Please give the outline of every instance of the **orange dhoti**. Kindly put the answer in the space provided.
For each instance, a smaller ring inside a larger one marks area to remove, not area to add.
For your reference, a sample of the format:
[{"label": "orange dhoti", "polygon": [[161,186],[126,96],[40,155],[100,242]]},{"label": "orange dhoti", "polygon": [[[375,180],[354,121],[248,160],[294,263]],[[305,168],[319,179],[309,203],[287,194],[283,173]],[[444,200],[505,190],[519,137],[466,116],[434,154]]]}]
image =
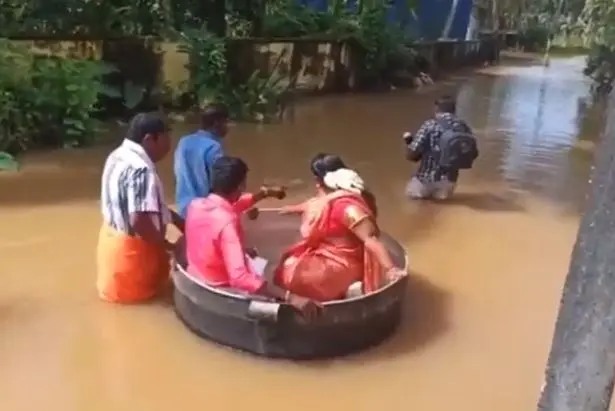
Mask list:
[{"label": "orange dhoti", "polygon": [[154,297],[168,285],[170,265],[168,252],[158,245],[147,242],[140,238],[119,232],[103,222],[99,235],[97,254],[97,288],[100,297],[107,301],[119,303],[137,303]]}]

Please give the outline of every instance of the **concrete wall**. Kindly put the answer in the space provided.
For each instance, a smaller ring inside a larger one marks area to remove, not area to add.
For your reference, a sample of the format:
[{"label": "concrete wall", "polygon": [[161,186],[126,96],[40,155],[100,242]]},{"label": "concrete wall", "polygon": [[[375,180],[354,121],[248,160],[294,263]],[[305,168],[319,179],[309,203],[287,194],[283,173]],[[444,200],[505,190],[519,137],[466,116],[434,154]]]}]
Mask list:
[{"label": "concrete wall", "polygon": [[[281,39],[274,42],[256,39],[236,39],[228,42],[232,51],[228,69],[236,71],[239,78],[248,78],[255,70],[281,78],[281,83],[295,90],[313,92],[339,92],[354,89],[356,65],[353,55],[353,46],[348,43],[302,39]],[[137,39],[129,39],[125,41],[21,41],[41,54],[100,59],[110,62],[120,68],[120,72],[109,79],[111,85],[121,87],[127,82],[150,91],[163,86],[168,90],[182,91],[184,83],[190,79],[186,67],[188,56],[177,51],[177,45],[172,43],[145,42]],[[414,45],[414,49],[428,60],[433,74],[456,69],[460,67],[479,64],[489,59],[489,50],[493,50],[488,40],[480,41],[444,41],[420,42]]]}]

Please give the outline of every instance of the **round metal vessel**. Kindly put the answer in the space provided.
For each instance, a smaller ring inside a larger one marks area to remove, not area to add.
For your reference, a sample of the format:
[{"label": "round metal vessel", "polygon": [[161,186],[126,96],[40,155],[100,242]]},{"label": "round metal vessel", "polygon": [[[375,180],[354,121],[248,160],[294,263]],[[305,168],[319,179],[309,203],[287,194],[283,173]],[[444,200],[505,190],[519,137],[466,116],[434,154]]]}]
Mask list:
[{"label": "round metal vessel", "polygon": [[[175,285],[174,302],[176,313],[189,329],[201,337],[224,345],[263,356],[296,359],[312,359],[338,356],[365,349],[382,341],[394,332],[400,321],[402,306],[406,292],[407,278],[403,278],[369,295],[326,303],[323,315],[315,321],[307,322],[288,305],[258,296],[249,296],[233,289],[210,287],[186,272],[183,246],[177,248],[172,276]],[[244,222],[247,245],[257,247],[260,256],[269,260],[265,275],[269,276],[277,264],[282,250],[299,239],[299,216],[280,216],[276,210],[261,210],[258,220]],[[400,267],[407,268],[407,256],[401,245],[384,233],[383,239],[395,262]]]}]

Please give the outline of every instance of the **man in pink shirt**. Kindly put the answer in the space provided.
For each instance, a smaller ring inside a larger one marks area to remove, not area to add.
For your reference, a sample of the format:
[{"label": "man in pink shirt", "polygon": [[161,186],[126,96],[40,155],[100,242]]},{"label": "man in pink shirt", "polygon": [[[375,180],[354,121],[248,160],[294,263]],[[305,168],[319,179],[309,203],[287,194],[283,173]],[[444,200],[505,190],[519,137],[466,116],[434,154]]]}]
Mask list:
[{"label": "man in pink shirt", "polygon": [[233,157],[221,157],[215,161],[212,167],[211,184],[211,192],[206,198],[197,198],[191,201],[187,209],[185,226],[186,246],[186,253],[188,264],[188,271],[213,286],[232,287],[253,294],[262,294],[282,300],[290,304],[306,317],[312,317],[318,314],[320,306],[308,299],[291,293],[274,285],[253,270],[247,260],[240,217],[241,213],[253,207],[255,203],[267,197],[284,198],[284,189],[263,187],[257,194],[245,194],[248,167],[241,159]]}]

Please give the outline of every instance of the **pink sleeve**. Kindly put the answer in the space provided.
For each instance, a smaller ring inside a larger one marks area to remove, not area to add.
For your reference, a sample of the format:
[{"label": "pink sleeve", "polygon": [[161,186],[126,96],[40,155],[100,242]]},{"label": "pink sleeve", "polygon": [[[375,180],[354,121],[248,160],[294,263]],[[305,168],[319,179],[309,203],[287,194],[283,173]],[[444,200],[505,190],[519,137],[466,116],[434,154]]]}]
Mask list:
[{"label": "pink sleeve", "polygon": [[250,293],[255,293],[263,287],[265,281],[253,271],[247,262],[244,248],[241,240],[236,228],[235,224],[231,222],[224,227],[220,233],[220,245],[223,258],[229,277],[229,282],[230,286]]},{"label": "pink sleeve", "polygon": [[240,196],[240,197],[233,205],[234,210],[238,213],[240,213],[244,212],[253,207],[256,203],[254,199],[254,195],[249,193],[247,193]]}]

